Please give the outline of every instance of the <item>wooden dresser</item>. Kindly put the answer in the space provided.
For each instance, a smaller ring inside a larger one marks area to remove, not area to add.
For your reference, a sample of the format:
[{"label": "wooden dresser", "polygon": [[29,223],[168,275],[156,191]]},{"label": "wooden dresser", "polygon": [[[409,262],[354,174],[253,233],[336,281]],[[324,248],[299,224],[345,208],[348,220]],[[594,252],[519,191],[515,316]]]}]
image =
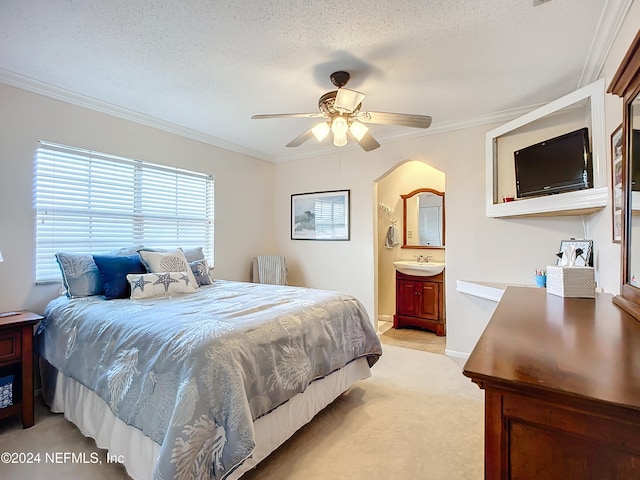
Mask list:
[{"label": "wooden dresser", "polygon": [[594,299],[563,298],[548,294],[543,288],[509,287],[464,367],[463,373],[485,390],[485,479],[549,480],[592,479],[640,479],[640,322],[613,305],[611,295],[600,294]]}]

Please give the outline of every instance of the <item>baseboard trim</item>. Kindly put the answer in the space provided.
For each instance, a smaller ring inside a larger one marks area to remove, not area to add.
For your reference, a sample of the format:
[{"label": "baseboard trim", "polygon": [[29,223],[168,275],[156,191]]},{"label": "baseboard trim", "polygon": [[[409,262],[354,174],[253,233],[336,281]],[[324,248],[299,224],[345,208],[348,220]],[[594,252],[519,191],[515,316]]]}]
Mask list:
[{"label": "baseboard trim", "polygon": [[445,355],[456,358],[467,359],[469,358],[470,354],[465,352],[461,352],[449,349],[445,349]]}]

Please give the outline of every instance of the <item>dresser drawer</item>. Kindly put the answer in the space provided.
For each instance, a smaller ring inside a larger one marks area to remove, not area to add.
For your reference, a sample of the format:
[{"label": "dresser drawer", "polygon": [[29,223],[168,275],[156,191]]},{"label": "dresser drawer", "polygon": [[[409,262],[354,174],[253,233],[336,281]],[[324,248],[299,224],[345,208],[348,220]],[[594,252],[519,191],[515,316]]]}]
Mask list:
[{"label": "dresser drawer", "polygon": [[21,359],[21,331],[14,331],[12,332],[0,333],[0,363],[3,363]]}]

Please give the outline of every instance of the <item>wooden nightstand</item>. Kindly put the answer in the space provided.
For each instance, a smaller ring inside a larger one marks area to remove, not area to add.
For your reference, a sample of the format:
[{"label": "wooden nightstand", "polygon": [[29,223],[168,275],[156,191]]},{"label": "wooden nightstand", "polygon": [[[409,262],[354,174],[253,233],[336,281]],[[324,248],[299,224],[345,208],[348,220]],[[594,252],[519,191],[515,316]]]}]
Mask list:
[{"label": "wooden nightstand", "polygon": [[13,377],[13,405],[0,409],[0,418],[21,414],[22,418],[23,428],[28,428],[34,425],[34,409],[33,352],[32,348],[33,342],[33,326],[45,317],[29,311],[20,311],[18,314],[6,317],[0,317],[0,378],[3,371],[11,370]]}]

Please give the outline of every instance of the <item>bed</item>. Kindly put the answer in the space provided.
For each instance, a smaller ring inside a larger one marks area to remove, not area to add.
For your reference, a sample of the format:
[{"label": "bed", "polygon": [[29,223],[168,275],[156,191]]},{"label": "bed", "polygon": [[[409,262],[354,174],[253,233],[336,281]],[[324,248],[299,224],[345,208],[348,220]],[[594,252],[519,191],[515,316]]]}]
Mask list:
[{"label": "bed", "polygon": [[43,395],[53,412],[63,412],[82,432],[119,459],[134,479],[237,479],[273,451],[311,418],[356,382],[369,376],[370,369],[382,353],[380,342],[361,303],[353,297],[336,292],[295,287],[217,280],[190,293],[136,300],[128,299],[107,300],[99,295],[76,298],[58,297],[50,302],[36,336],[36,347],[41,359]]}]

